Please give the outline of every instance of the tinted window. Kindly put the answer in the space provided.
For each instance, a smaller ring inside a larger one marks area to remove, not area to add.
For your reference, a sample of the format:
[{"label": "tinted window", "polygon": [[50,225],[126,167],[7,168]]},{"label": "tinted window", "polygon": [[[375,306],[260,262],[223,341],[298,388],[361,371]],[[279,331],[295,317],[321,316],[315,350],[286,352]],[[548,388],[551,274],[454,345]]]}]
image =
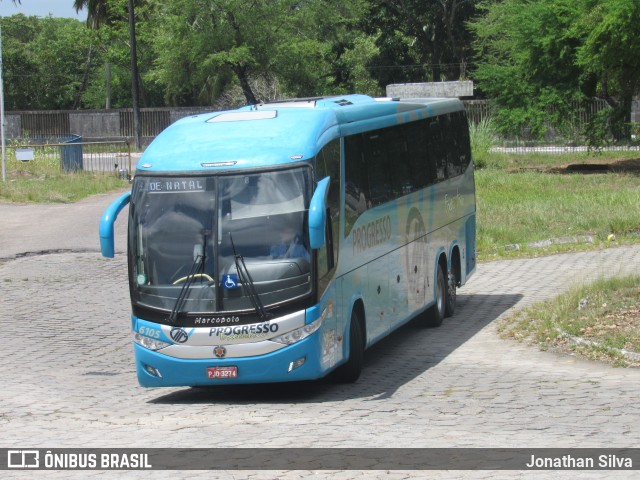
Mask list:
[{"label": "tinted window", "polygon": [[409,194],[414,191],[462,174],[465,170],[470,160],[468,124],[463,112],[455,112],[419,121],[351,136],[345,138],[345,235],[349,234],[350,228],[362,212],[367,209]]},{"label": "tinted window", "polygon": [[344,138],[345,165],[345,236],[349,234],[351,228],[360,214],[364,212],[370,206],[368,182],[366,174],[366,166],[364,162],[364,153],[362,147],[362,135],[354,135]]},{"label": "tinted window", "polygon": [[[316,182],[328,176],[330,177],[330,181],[328,197],[329,216],[330,220],[329,225],[330,228],[327,233],[327,241],[323,247],[318,251],[318,273],[320,294],[323,293],[330,278],[329,274],[337,263],[339,247],[340,194],[340,140],[334,140],[321,149],[316,159]],[[333,257],[327,253],[327,249],[330,245],[333,249]]]}]

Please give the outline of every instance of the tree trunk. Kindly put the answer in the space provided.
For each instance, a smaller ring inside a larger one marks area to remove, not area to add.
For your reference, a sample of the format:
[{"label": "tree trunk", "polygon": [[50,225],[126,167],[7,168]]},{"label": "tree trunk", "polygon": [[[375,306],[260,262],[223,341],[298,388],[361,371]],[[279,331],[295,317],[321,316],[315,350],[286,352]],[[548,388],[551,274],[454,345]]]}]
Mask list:
[{"label": "tree trunk", "polygon": [[87,59],[84,72],[82,81],[80,86],[76,94],[73,106],[74,110],[80,108],[81,98],[82,94],[85,90],[88,82],[89,74],[91,68],[93,56],[93,45],[91,41],[88,52]]},{"label": "tree trunk", "polygon": [[255,96],[249,83],[247,74],[246,73],[246,67],[242,66],[234,65],[233,69],[240,83],[243,93],[244,94],[248,104],[255,105],[259,103]]},{"label": "tree trunk", "polygon": [[111,65],[108,61],[105,66],[106,83],[105,86],[105,107],[107,110],[111,109]]}]

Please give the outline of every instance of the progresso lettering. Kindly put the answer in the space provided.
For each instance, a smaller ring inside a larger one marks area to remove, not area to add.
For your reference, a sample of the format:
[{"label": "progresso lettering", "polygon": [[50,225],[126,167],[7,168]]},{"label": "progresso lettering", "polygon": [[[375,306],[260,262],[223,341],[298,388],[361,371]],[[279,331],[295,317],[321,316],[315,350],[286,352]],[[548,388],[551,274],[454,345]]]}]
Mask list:
[{"label": "progresso lettering", "polygon": [[356,254],[361,253],[366,250],[381,244],[389,240],[391,236],[391,219],[389,215],[381,217],[353,230],[352,234],[353,242],[353,253]]},{"label": "progresso lettering", "polygon": [[218,336],[222,338],[223,336],[242,335],[247,336],[249,339],[250,336],[265,335],[269,333],[275,333],[279,330],[279,325],[275,323],[262,323],[258,324],[230,327],[219,327],[211,328],[210,331],[209,336]]}]

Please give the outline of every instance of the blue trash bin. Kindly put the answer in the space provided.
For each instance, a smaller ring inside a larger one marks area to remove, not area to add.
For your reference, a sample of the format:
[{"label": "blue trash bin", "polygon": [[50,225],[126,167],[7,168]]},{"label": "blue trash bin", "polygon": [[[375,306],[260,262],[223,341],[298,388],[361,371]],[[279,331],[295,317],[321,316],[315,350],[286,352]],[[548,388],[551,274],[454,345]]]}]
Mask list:
[{"label": "blue trash bin", "polygon": [[83,169],[82,137],[77,135],[71,135],[60,141],[65,144],[60,146],[61,152],[62,170],[67,173],[71,173],[84,170]]}]

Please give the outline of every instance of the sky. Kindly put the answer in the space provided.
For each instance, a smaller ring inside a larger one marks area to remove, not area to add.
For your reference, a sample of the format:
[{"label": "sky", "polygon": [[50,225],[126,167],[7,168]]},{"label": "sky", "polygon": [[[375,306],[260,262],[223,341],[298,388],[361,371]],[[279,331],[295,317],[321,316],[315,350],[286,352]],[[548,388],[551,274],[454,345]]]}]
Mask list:
[{"label": "sky", "polygon": [[46,17],[50,14],[55,17],[74,18],[81,20],[86,20],[86,10],[81,10],[78,15],[73,7],[74,0],[21,0],[21,4],[14,4],[13,0],[0,0],[0,16],[10,16],[16,14],[21,13],[27,16],[33,16]]}]

